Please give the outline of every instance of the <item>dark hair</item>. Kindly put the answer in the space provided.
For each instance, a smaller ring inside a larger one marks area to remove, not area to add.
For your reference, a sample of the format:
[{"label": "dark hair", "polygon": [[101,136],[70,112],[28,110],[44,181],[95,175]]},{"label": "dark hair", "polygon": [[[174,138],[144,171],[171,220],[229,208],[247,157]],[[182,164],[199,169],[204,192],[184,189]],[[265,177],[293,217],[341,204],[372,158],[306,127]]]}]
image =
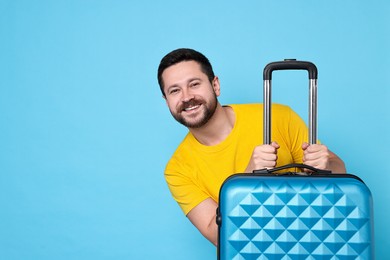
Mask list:
[{"label": "dark hair", "polygon": [[211,65],[208,59],[201,53],[192,49],[185,48],[181,48],[173,51],[169,53],[163,57],[158,68],[158,84],[159,82],[161,92],[165,97],[164,88],[164,84],[162,78],[162,74],[164,70],[171,66],[184,61],[195,61],[200,64],[202,72],[206,74],[211,83],[215,76]]}]

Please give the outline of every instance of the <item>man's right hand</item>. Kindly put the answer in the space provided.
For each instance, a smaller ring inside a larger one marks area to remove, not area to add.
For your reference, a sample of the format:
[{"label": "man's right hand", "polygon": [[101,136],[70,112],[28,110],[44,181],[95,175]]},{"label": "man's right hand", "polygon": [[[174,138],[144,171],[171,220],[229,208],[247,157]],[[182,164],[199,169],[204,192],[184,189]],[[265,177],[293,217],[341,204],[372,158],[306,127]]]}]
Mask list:
[{"label": "man's right hand", "polygon": [[247,167],[245,171],[247,173],[251,173],[255,170],[267,168],[268,169],[274,168],[276,166],[277,156],[277,151],[280,146],[275,142],[273,142],[269,145],[265,144],[257,146],[254,149],[251,158]]}]

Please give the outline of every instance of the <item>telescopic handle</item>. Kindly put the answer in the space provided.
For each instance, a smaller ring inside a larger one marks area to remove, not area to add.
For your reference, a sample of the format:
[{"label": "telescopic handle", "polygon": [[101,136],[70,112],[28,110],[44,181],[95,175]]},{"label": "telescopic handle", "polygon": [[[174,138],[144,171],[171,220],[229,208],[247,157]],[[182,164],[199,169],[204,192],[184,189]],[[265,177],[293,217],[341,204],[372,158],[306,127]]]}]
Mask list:
[{"label": "telescopic handle", "polygon": [[263,75],[264,83],[263,95],[264,115],[263,119],[264,121],[263,125],[263,129],[264,134],[263,141],[264,144],[271,144],[271,86],[272,72],[276,70],[307,70],[309,75],[309,141],[308,139],[309,144],[315,144],[317,141],[317,82],[318,74],[317,67],[313,63],[304,61],[298,61],[294,59],[290,59],[282,61],[269,63],[264,69]]},{"label": "telescopic handle", "polygon": [[266,80],[272,80],[272,72],[276,70],[304,70],[308,71],[309,75],[309,79],[318,79],[318,73],[317,68],[313,63],[305,61],[298,61],[295,59],[286,59],[283,61],[273,62],[268,64],[264,69],[263,75],[263,79]]}]

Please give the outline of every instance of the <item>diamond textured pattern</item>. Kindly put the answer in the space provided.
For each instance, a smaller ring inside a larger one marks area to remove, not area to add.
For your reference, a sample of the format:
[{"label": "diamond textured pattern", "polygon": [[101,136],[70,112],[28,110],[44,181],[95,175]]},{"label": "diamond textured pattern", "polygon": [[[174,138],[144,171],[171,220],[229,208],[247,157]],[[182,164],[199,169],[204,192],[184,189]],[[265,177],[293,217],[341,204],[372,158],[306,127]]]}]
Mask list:
[{"label": "diamond textured pattern", "polygon": [[221,188],[219,209],[221,217],[219,252],[220,259],[373,259],[373,240],[372,201],[371,194],[367,187],[359,180],[349,177],[338,178],[316,177],[260,176],[247,176],[235,175],[227,180]]}]

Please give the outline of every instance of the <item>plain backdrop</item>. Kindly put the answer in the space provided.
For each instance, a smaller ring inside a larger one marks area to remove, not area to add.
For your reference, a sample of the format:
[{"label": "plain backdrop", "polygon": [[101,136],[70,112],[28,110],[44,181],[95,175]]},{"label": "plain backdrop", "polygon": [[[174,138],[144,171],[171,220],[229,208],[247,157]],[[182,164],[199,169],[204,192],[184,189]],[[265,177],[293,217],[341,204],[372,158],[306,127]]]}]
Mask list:
[{"label": "plain backdrop", "polygon": [[[187,131],[173,120],[161,95],[157,82],[157,67],[162,57],[171,50],[181,47],[195,48],[208,56],[221,83],[222,93],[220,99],[221,104],[262,102],[262,70],[267,63],[288,58],[313,61],[319,69],[319,139],[344,159],[349,172],[360,176],[370,188],[374,201],[376,252],[377,260],[390,255],[389,164],[389,133],[390,3],[386,1],[331,0],[323,1],[298,0],[198,1],[72,0],[56,1],[0,0],[0,259],[216,259],[216,250],[189,222],[171,197],[163,176],[165,164]],[[275,72],[273,78],[273,101],[291,105],[305,120],[307,116],[307,74],[303,72]]]}]

